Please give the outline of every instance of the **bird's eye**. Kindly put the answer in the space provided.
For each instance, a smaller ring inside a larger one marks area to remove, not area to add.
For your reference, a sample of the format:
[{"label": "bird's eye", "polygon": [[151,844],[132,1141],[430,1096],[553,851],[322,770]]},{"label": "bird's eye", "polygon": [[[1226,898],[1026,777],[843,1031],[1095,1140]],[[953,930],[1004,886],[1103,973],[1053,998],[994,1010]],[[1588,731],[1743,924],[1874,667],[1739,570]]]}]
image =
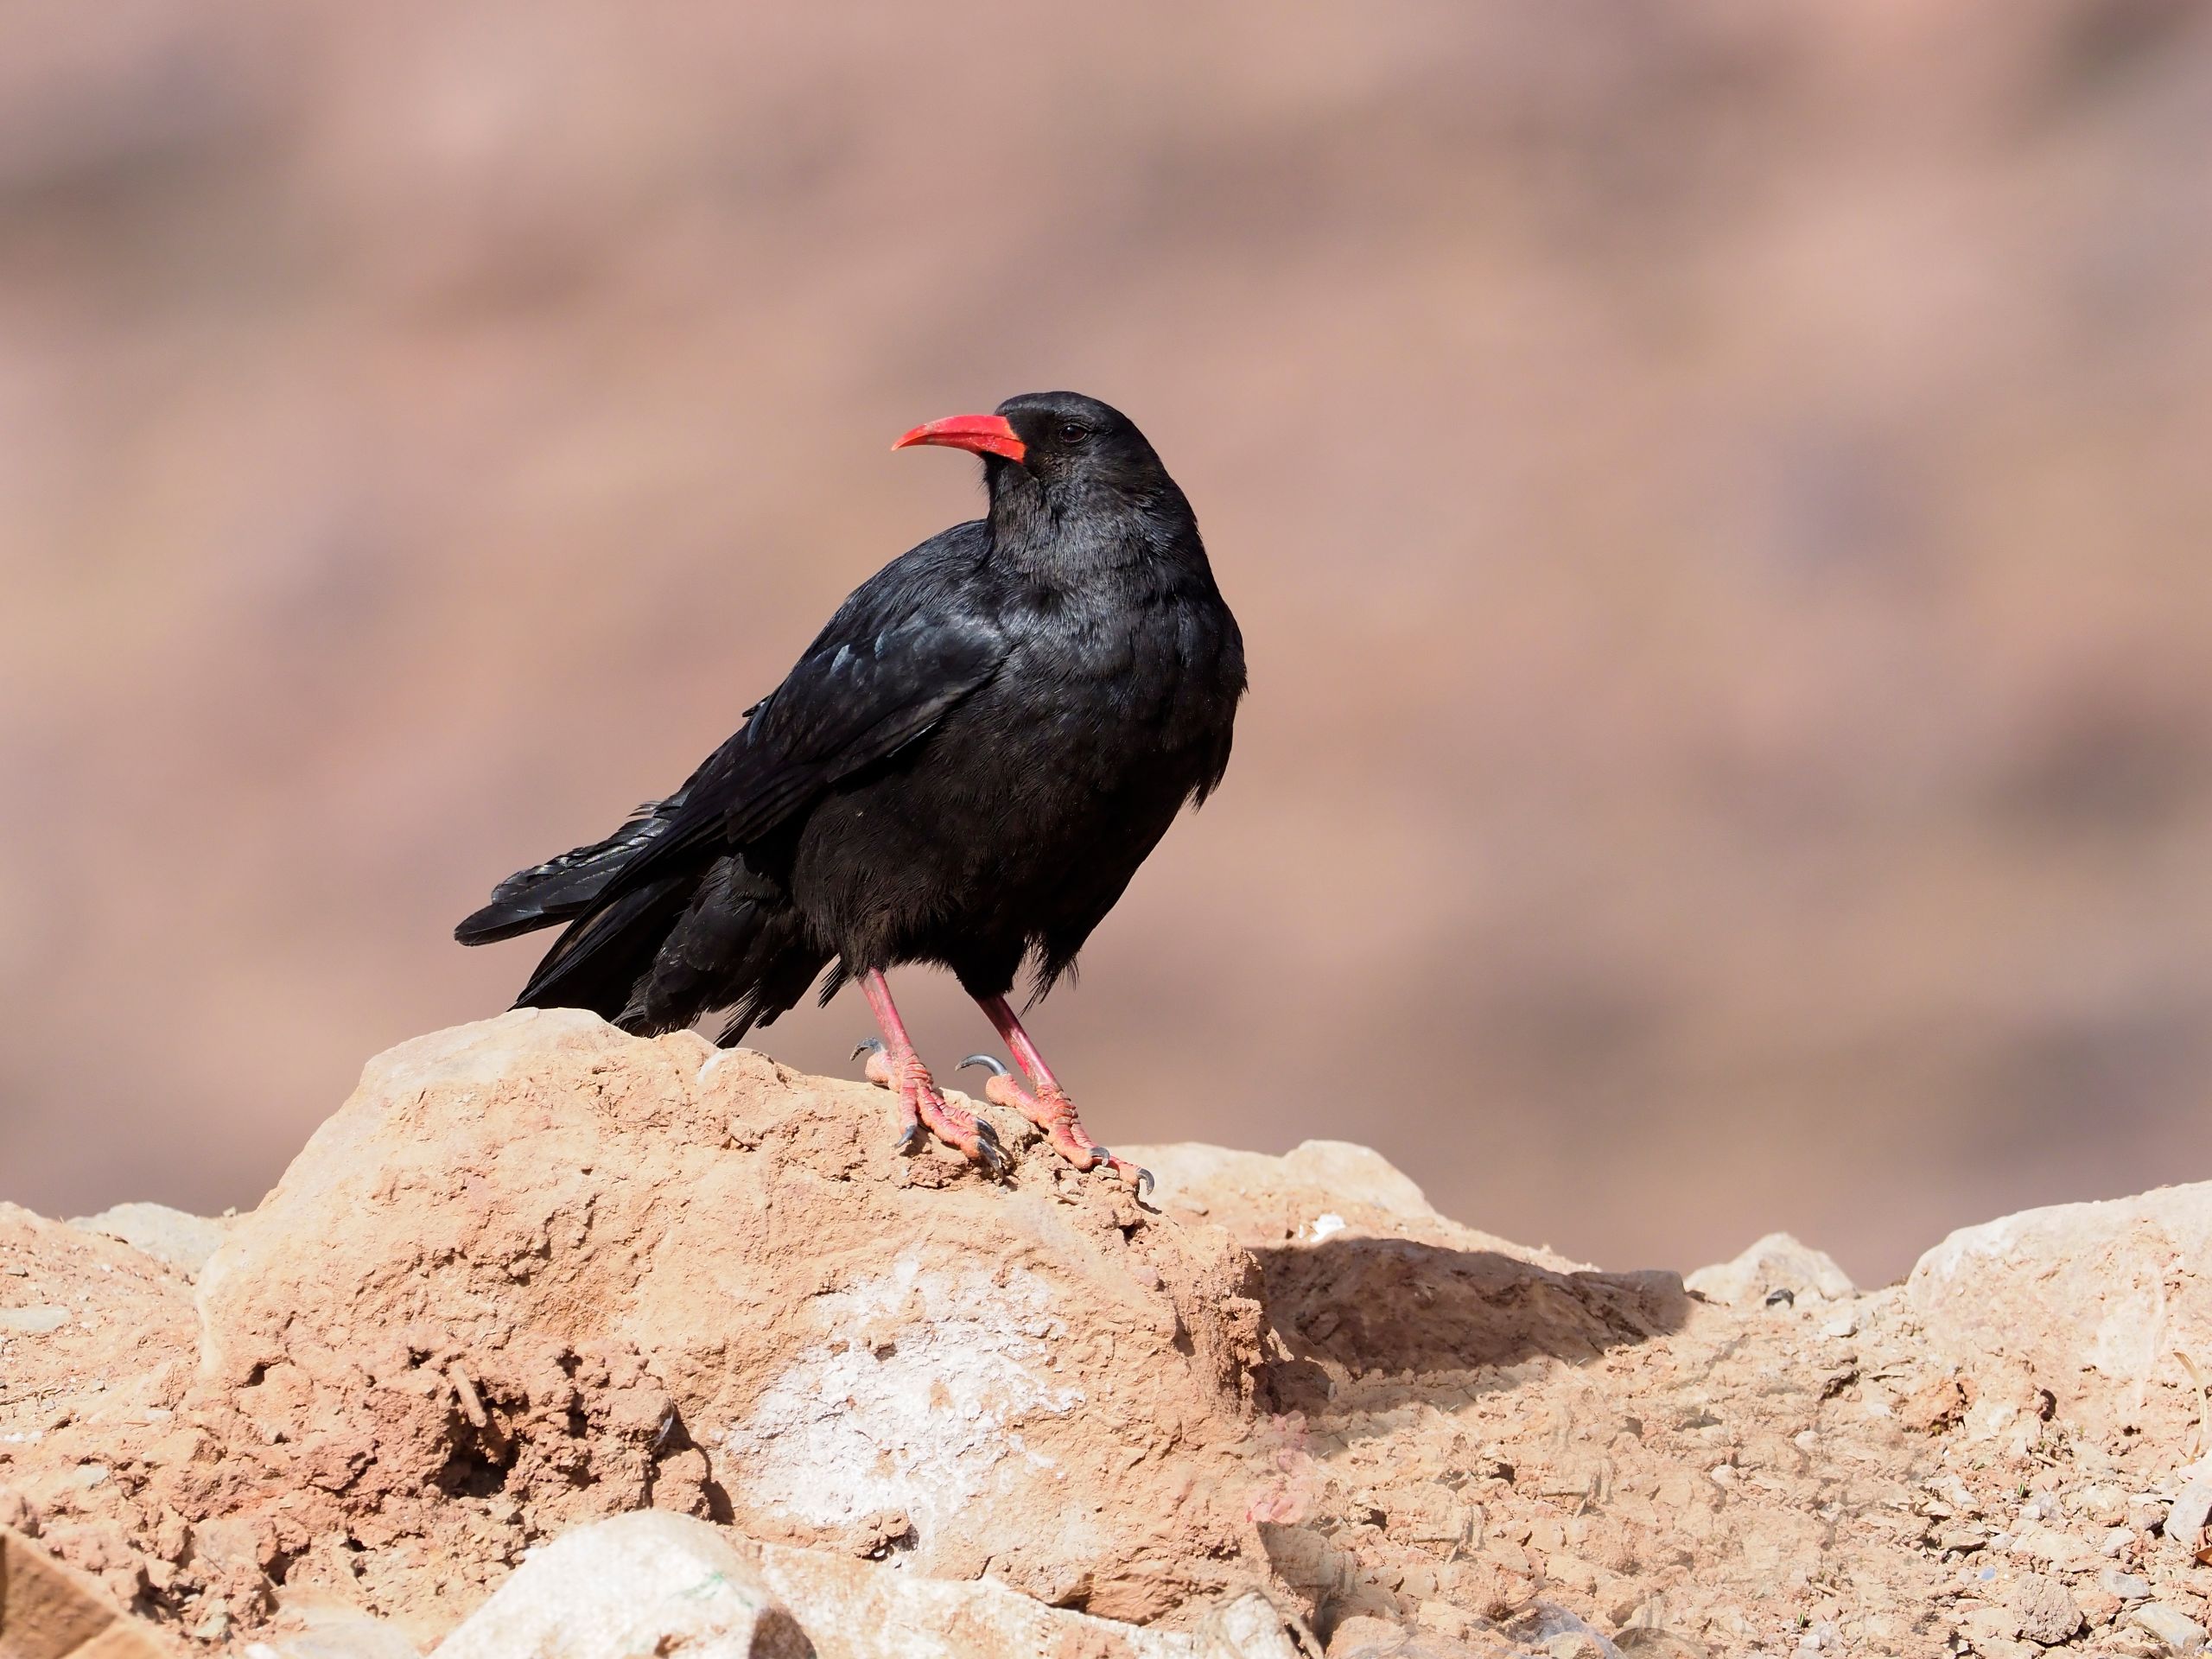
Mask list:
[{"label": "bird's eye", "polygon": [[1082,423],[1071,421],[1064,423],[1058,428],[1058,435],[1063,442],[1070,443],[1077,443],[1090,435],[1090,429]]}]

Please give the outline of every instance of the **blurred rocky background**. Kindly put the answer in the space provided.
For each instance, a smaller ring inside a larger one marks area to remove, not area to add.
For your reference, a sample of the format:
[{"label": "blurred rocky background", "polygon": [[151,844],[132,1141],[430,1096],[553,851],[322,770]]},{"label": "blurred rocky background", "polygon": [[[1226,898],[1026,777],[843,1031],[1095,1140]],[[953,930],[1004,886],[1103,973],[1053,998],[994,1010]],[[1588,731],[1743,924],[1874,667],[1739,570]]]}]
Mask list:
[{"label": "blurred rocky background", "polygon": [[[1783,1224],[1876,1281],[1964,1221],[2205,1174],[2212,1151],[2212,9],[2174,0],[1697,1],[1046,9],[106,3],[0,9],[0,1195],[57,1215],[144,1198],[202,1210],[252,1204],[380,1047],[504,1006],[535,945],[462,952],[447,931],[509,868],[599,834],[719,741],[855,581],[977,502],[967,462],[887,448],[914,421],[1066,385],[1127,408],[1190,490],[1250,643],[1254,687],[1227,788],[1166,842],[1039,1027],[1103,1136],[1281,1147],[1332,1134],[1376,1145],[1454,1215],[1616,1266],[1694,1265]],[[850,999],[760,1034],[779,1059],[831,1070],[868,1022]],[[941,1066],[988,1036],[950,984],[911,976],[909,1016]]]}]

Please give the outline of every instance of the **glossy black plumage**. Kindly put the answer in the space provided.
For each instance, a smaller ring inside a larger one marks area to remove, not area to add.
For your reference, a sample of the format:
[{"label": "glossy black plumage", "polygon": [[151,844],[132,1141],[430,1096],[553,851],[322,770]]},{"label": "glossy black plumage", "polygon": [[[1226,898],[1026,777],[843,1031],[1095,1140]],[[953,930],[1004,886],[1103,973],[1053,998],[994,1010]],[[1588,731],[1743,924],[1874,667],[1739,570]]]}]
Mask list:
[{"label": "glossy black plumage", "polygon": [[724,1043],[791,1007],[828,969],[825,997],[849,976],[914,962],[944,963],[978,998],[1007,991],[1027,957],[1041,992],[1065,971],[1185,803],[1201,800],[1222,779],[1245,677],[1241,636],[1213,579],[1189,505],[1135,426],[1096,400],[1065,392],[1021,396],[999,406],[1027,449],[1020,461],[985,454],[989,517],[948,529],[883,568],[849,597],[787,676],[674,795],[645,808],[610,837],[510,877],[455,932],[464,944],[568,925],[517,999],[518,1006],[582,1006],[640,1033],[665,1032],[725,1009]]}]

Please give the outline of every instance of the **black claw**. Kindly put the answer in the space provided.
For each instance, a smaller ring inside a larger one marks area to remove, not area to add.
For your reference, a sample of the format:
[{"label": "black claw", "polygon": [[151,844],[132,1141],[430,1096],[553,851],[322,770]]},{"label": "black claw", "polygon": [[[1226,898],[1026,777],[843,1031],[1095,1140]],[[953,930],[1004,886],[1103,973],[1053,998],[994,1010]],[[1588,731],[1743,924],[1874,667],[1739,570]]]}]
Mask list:
[{"label": "black claw", "polygon": [[894,1148],[899,1156],[910,1157],[917,1155],[926,1147],[929,1137],[926,1129],[918,1122],[909,1126],[900,1136]]},{"label": "black claw", "polygon": [[984,1168],[995,1178],[1002,1178],[1011,1171],[1013,1163],[991,1125],[979,1118],[976,1125],[979,1154]]},{"label": "black claw", "polygon": [[982,1053],[970,1054],[961,1061],[956,1070],[963,1070],[976,1067],[987,1068],[995,1077],[1006,1077],[1010,1075],[1009,1068],[992,1055]]},{"label": "black claw", "polygon": [[1148,1198],[1155,1185],[1154,1178],[1150,1171],[1141,1166],[1138,1171],[1137,1196],[1141,1203]]},{"label": "black claw", "polygon": [[880,1039],[873,1037],[861,1040],[852,1051],[850,1058],[858,1058],[862,1053],[874,1052],[881,1053],[886,1052],[886,1046]]}]

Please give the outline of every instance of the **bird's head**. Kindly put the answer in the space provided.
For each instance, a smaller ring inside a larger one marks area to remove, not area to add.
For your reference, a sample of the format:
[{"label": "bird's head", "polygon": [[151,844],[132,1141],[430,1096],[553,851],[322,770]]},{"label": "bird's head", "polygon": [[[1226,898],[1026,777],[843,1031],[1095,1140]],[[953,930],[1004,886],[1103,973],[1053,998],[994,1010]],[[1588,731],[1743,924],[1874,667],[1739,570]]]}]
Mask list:
[{"label": "bird's head", "polygon": [[927,423],[902,435],[893,448],[927,444],[966,448],[984,457],[987,478],[995,499],[1002,489],[1028,482],[1053,495],[1104,492],[1148,494],[1166,479],[1157,456],[1135,425],[1115,409],[1094,398],[1066,391],[1020,395],[1004,401],[993,414],[951,416]]}]

